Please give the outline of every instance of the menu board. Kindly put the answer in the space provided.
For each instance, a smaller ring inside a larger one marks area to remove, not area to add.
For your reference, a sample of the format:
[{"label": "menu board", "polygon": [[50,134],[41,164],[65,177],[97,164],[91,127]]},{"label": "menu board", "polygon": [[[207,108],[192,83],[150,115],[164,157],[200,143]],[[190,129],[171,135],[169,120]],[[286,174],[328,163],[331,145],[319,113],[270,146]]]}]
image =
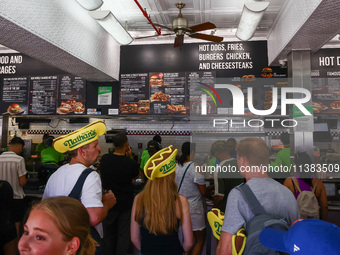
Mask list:
[{"label": "menu board", "polygon": [[23,114],[28,114],[28,77],[17,77],[13,78],[3,78],[2,94],[1,109],[2,114],[16,115]]},{"label": "menu board", "polygon": [[150,89],[150,114],[186,114],[186,81],[185,72],[164,73],[149,73],[150,81],[149,79]]},{"label": "menu board", "polygon": [[252,99],[254,108],[260,110],[266,110],[271,109],[273,97],[272,92],[273,88],[278,88],[278,103],[274,115],[280,113],[280,88],[289,86],[286,78],[275,78],[272,76],[264,78],[246,77],[223,78],[216,79],[216,71],[194,71],[192,72],[153,72],[146,74],[121,74],[120,114],[152,114],[156,115],[161,114],[189,114],[200,115],[202,110],[202,96],[206,96],[206,114],[232,114],[233,108],[233,97],[231,93],[228,89],[215,89],[215,84],[227,84],[236,86],[244,94],[244,114],[253,114],[248,107],[248,89],[252,87]]},{"label": "menu board", "polygon": [[58,76],[36,76],[34,77],[30,77],[30,106],[29,110],[30,114],[42,114],[40,115],[49,114],[56,114],[56,110],[58,91]]},{"label": "menu board", "polygon": [[340,77],[338,78],[312,78],[312,104],[314,113],[324,113],[329,114],[340,113],[340,92],[339,87],[340,81]]},{"label": "menu board", "polygon": [[[205,89],[209,89],[209,86],[213,88],[216,82],[216,71],[201,71],[199,72],[188,72],[187,74],[188,88],[189,94],[190,110],[190,114],[201,114],[201,97],[202,93],[205,93]],[[207,114],[216,114],[217,110],[216,105],[211,96],[207,95],[207,101],[206,110]]]},{"label": "menu board", "polygon": [[148,74],[144,73],[134,74],[121,74],[121,90],[119,110],[120,114],[149,114],[149,101],[147,95],[149,91],[146,83],[147,83]]},{"label": "menu board", "polygon": [[84,114],[85,112],[86,89],[86,85],[85,81],[80,77],[76,77],[68,75],[60,76],[60,79],[58,101],[57,114]]},{"label": "menu board", "polygon": [[338,49],[321,49],[313,55],[311,63],[311,69],[312,95],[312,104],[314,113],[331,114],[336,114],[340,113],[340,91],[339,87],[340,81],[340,55]]}]

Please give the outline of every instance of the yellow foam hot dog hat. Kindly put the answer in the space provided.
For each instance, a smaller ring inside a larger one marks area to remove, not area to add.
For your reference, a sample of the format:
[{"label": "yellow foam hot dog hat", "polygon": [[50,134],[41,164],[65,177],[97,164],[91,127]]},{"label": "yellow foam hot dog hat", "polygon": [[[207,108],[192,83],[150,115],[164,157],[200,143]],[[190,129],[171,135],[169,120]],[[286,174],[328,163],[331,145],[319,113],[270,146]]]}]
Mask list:
[{"label": "yellow foam hot dog hat", "polygon": [[[207,216],[209,224],[212,230],[213,234],[217,240],[220,240],[221,230],[223,224],[224,218],[224,213],[219,210],[221,209],[213,208],[212,210],[208,212]],[[232,236],[232,255],[241,255],[243,252],[245,247],[246,241],[245,229],[241,228],[236,234]]]},{"label": "yellow foam hot dog hat", "polygon": [[215,236],[215,238],[219,240],[220,239],[222,224],[223,226],[224,214],[224,213],[219,210],[220,209],[214,208],[212,210],[208,212],[207,217],[214,236]]},{"label": "yellow foam hot dog hat", "polygon": [[144,171],[145,175],[148,179],[153,180],[156,178],[159,178],[164,177],[172,173],[176,170],[176,157],[178,150],[176,149],[171,145],[170,146],[163,149],[154,154],[146,163],[144,167]]},{"label": "yellow foam hot dog hat", "polygon": [[59,138],[54,139],[53,144],[53,148],[59,152],[64,153],[68,151],[72,151],[76,149],[92,142],[98,139],[98,137],[104,134],[106,130],[106,126],[104,122],[98,120],[82,128],[63,136],[57,137]]}]

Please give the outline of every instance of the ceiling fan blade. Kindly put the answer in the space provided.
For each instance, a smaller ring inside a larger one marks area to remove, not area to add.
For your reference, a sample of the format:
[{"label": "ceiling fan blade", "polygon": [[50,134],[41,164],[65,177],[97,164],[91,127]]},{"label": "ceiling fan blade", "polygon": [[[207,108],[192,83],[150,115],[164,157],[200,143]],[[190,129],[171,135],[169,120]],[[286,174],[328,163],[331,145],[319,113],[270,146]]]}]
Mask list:
[{"label": "ceiling fan blade", "polygon": [[216,36],[210,35],[199,33],[195,33],[193,34],[189,34],[189,36],[193,38],[205,40],[215,42],[219,42],[223,41],[223,37]]},{"label": "ceiling fan blade", "polygon": [[184,41],[184,35],[180,35],[176,36],[174,43],[174,47],[179,47],[183,45]]},{"label": "ceiling fan blade", "polygon": [[168,34],[155,35],[140,37],[133,38],[136,39],[142,39],[155,37],[162,36],[174,35],[174,33],[166,33]]},{"label": "ceiling fan blade", "polygon": [[169,27],[159,24],[155,23],[153,23],[155,26],[163,28],[168,30],[173,31],[173,29]]},{"label": "ceiling fan blade", "polygon": [[194,32],[202,31],[210,29],[213,29],[217,27],[212,23],[208,22],[200,24],[193,26],[189,27],[189,29],[190,29]]}]

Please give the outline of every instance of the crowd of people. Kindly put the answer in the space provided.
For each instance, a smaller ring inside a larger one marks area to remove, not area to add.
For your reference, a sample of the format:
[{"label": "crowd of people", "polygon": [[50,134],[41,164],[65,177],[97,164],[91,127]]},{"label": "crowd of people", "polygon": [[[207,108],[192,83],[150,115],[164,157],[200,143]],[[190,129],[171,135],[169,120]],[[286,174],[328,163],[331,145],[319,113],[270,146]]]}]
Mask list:
[{"label": "crowd of people", "polygon": [[[327,196],[322,181],[314,176],[308,177],[290,174],[282,184],[269,176],[262,168],[269,164],[271,151],[263,139],[255,138],[246,138],[237,143],[234,138],[216,141],[211,145],[209,166],[238,169],[230,173],[213,172],[213,185],[208,185],[199,165],[195,162],[196,144],[184,141],[180,153],[172,145],[162,148],[160,136],[156,136],[148,144],[139,164],[134,160],[127,136],[123,132],[113,136],[114,152],[101,157],[98,169],[93,167],[99,160],[101,149],[97,139],[107,131],[103,121],[96,121],[74,132],[54,139],[49,136],[44,137],[44,147],[39,154],[42,159],[47,149],[53,157],[44,162],[58,167],[48,177],[42,200],[26,210],[23,188],[26,182],[26,171],[24,159],[20,156],[24,143],[20,137],[14,137],[9,144],[9,151],[0,155],[0,205],[2,247],[0,253],[5,255],[26,254],[60,254],[64,255],[79,254],[128,254],[132,243],[143,255],[164,254],[175,255],[184,254],[197,255],[202,254],[207,232],[207,214],[206,199],[213,200],[213,207],[218,208],[224,213],[224,219],[217,248],[216,255],[232,254],[234,237],[240,229],[247,226],[255,216],[252,206],[242,192],[239,186],[246,185],[267,214],[284,218],[290,226],[302,217],[309,218],[301,208],[301,198],[305,191],[311,192],[315,197],[321,213],[314,217],[327,221]],[[313,162],[306,152],[297,152],[294,158],[294,164],[301,167]],[[268,242],[265,231],[260,239],[264,246],[276,250],[284,249]],[[143,181],[143,188],[139,194],[134,194],[134,182],[138,177]],[[58,166],[65,159],[60,156],[66,153],[70,163]],[[244,171],[254,166],[258,171]],[[276,164],[286,164],[283,159]],[[310,226],[316,223],[302,224]],[[328,254],[332,254],[332,246]],[[290,147],[285,143],[285,149]]]}]

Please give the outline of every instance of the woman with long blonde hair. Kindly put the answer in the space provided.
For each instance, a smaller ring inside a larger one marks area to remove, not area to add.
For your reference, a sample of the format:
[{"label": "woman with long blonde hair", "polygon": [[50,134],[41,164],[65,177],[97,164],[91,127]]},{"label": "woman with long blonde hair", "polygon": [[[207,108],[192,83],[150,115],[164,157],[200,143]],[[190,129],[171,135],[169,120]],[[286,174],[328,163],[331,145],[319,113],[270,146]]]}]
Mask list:
[{"label": "woman with long blonde hair", "polygon": [[95,247],[96,243],[89,234],[90,224],[90,220],[89,215],[85,207],[78,200],[68,197],[54,197],[45,199],[32,207],[28,218],[24,226],[24,231],[19,243],[18,247],[21,255],[93,255],[95,252]]},{"label": "woman with long blonde hair", "polygon": [[[179,195],[177,191],[177,185],[175,181],[175,172],[176,167],[175,158],[177,151],[171,145],[152,156],[144,167],[145,175],[152,181],[148,181],[142,192],[136,196],[133,205],[131,219],[131,239],[136,248],[140,250],[142,255],[161,254],[178,255],[189,250],[193,243],[193,238],[190,215],[188,200],[183,196]],[[183,242],[181,243],[178,237],[179,226],[181,226],[183,233]]]}]

